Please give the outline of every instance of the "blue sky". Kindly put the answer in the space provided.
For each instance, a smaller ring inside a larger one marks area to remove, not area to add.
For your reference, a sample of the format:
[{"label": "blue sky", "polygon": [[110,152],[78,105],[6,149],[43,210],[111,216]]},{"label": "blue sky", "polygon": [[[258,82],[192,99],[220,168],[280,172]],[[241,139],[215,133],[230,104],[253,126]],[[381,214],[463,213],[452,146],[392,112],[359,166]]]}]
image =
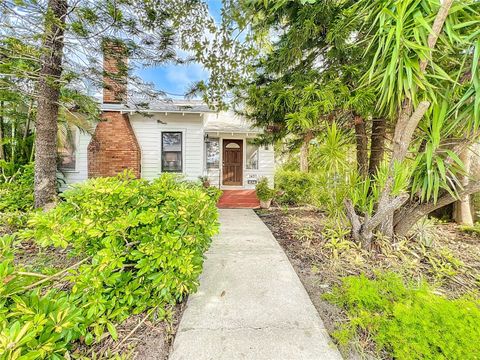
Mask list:
[{"label": "blue sky", "polygon": [[[179,97],[187,91],[191,84],[200,80],[204,80],[208,79],[208,73],[199,63],[192,63],[188,65],[178,65],[168,64],[158,67],[150,67],[137,70],[137,75],[141,77],[144,81],[153,83],[156,89],[165,91],[169,97]],[[209,11],[218,22],[220,19],[220,13],[222,4],[221,0],[208,0]]]}]

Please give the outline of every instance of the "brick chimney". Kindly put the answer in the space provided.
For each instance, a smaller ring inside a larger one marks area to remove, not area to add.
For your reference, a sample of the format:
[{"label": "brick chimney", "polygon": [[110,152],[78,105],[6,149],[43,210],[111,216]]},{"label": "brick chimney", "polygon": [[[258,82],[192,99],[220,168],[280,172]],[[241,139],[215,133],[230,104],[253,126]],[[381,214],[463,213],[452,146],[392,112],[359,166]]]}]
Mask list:
[{"label": "brick chimney", "polygon": [[128,60],[128,50],[124,43],[118,40],[105,40],[103,43],[103,94],[103,103],[110,104],[125,103],[127,94]]},{"label": "brick chimney", "polygon": [[[88,178],[95,177],[113,176],[128,169],[137,177],[141,177],[141,150],[127,114],[115,109],[104,110],[101,116],[102,120],[97,125],[88,147]],[[108,41],[103,44],[104,60],[103,79],[104,83],[103,100],[104,106],[108,104],[122,104],[126,102],[127,77],[127,51],[125,45],[117,41]]]}]

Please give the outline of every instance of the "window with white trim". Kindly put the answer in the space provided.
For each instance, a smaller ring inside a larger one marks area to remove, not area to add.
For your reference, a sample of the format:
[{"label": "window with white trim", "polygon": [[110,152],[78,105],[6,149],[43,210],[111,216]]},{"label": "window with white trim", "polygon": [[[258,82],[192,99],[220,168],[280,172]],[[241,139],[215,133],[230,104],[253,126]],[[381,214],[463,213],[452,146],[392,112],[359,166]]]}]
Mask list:
[{"label": "window with white trim", "polygon": [[217,169],[219,168],[220,156],[220,143],[218,138],[208,138],[206,141],[206,168],[209,169]]},{"label": "window with white trim", "polygon": [[251,170],[258,170],[259,162],[259,148],[257,145],[251,144],[247,142],[246,147],[246,169]]},{"label": "window with white trim", "polygon": [[59,161],[58,168],[63,171],[75,171],[76,167],[76,149],[78,141],[78,128],[74,126],[70,126],[66,125],[63,132],[61,131],[62,136],[60,138],[58,152]]},{"label": "window with white trim", "polygon": [[167,132],[162,132],[162,143],[161,168],[162,172],[182,172],[183,170],[182,158],[183,154],[182,149],[183,145],[182,140],[182,132],[176,132],[171,131]]}]

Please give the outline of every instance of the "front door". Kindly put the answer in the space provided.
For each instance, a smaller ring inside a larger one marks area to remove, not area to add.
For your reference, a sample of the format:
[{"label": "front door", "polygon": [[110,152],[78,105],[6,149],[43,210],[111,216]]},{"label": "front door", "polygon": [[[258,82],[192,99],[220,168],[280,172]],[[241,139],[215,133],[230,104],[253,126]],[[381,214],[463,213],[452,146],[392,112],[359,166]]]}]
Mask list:
[{"label": "front door", "polygon": [[243,140],[223,140],[223,185],[228,185],[241,186],[243,183]]}]

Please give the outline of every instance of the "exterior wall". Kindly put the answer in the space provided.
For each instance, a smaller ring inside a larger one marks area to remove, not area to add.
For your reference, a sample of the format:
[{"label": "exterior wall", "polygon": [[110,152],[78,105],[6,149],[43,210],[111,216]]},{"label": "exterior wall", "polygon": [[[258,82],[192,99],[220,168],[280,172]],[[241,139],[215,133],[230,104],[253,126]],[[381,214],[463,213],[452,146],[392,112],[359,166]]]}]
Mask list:
[{"label": "exterior wall", "polygon": [[157,177],[161,174],[161,133],[164,131],[177,131],[182,132],[182,151],[183,175],[189,180],[196,180],[203,174],[204,162],[204,146],[203,117],[199,114],[187,114],[177,113],[159,114],[157,113],[150,117],[144,116],[140,114],[131,115],[131,123],[139,143],[142,154],[142,177],[148,179],[153,179]]},{"label": "exterior wall", "polygon": [[[212,186],[219,186],[226,189],[231,188],[255,189],[255,184],[248,184],[248,177],[259,179],[264,176],[268,178],[271,186],[273,186],[275,165],[273,146],[261,147],[259,153],[259,170],[245,170],[246,158],[246,134],[218,133],[209,133],[210,138],[220,138],[220,164],[222,164],[222,139],[244,139],[243,174],[243,187],[228,187],[221,186],[221,176],[220,169],[206,170],[204,130],[204,118],[199,114],[186,114],[176,113],[160,114],[156,113],[152,116],[145,116],[141,114],[129,115],[132,134],[126,142],[131,143],[135,138],[138,148],[138,165],[138,174],[147,179],[153,179],[161,175],[161,131],[179,131],[183,134],[182,139],[183,173],[188,180],[197,180],[200,175],[208,175]],[[121,128],[117,129],[111,126],[107,126],[108,122],[102,122],[97,125],[96,136],[97,141],[100,132],[105,134],[109,143],[110,155],[116,158],[112,163],[112,159],[104,159],[107,166],[111,168],[111,163],[117,164],[121,171],[133,158],[135,163],[137,155],[129,155],[125,159],[126,153],[119,151],[126,141],[118,134],[124,132],[123,124]],[[89,134],[80,132],[78,136],[78,142],[76,148],[76,167],[74,171],[63,172],[66,183],[71,184],[83,181],[89,177],[88,165],[88,153],[89,143],[94,143],[93,139]],[[118,159],[126,164],[118,164]],[[120,117],[127,116],[116,113]],[[253,134],[249,134],[249,138],[253,138]],[[99,132],[99,127],[104,128]]]},{"label": "exterior wall", "polygon": [[[251,175],[259,179],[266,176],[269,181],[270,186],[273,187],[274,185],[275,163],[273,146],[269,146],[267,147],[261,147],[259,153],[259,163],[258,170],[245,170],[245,178]],[[248,185],[245,179],[245,184],[246,188],[253,189],[255,188],[255,185]]]},{"label": "exterior wall", "polygon": [[117,112],[110,111],[102,114],[103,121],[99,122],[96,127],[95,132],[88,146],[88,177],[113,176],[127,169],[132,170],[136,177],[140,177],[141,171],[141,155],[140,148],[129,120],[128,115]]},{"label": "exterior wall", "polygon": [[[223,154],[223,139],[244,139],[243,154],[243,186],[226,186],[222,185],[222,169],[213,169],[205,170],[204,173],[209,177],[210,183],[213,186],[219,187],[223,189],[235,189],[239,188],[250,189],[255,189],[255,184],[248,184],[248,179],[254,179],[258,180],[262,177],[267,177],[271,186],[274,186],[275,163],[273,146],[264,147],[260,147],[259,152],[259,164],[257,170],[246,169],[246,142],[248,138],[245,134],[209,133],[210,138],[220,138],[220,167],[223,160],[222,158]],[[206,164],[204,166],[206,169]]]}]

